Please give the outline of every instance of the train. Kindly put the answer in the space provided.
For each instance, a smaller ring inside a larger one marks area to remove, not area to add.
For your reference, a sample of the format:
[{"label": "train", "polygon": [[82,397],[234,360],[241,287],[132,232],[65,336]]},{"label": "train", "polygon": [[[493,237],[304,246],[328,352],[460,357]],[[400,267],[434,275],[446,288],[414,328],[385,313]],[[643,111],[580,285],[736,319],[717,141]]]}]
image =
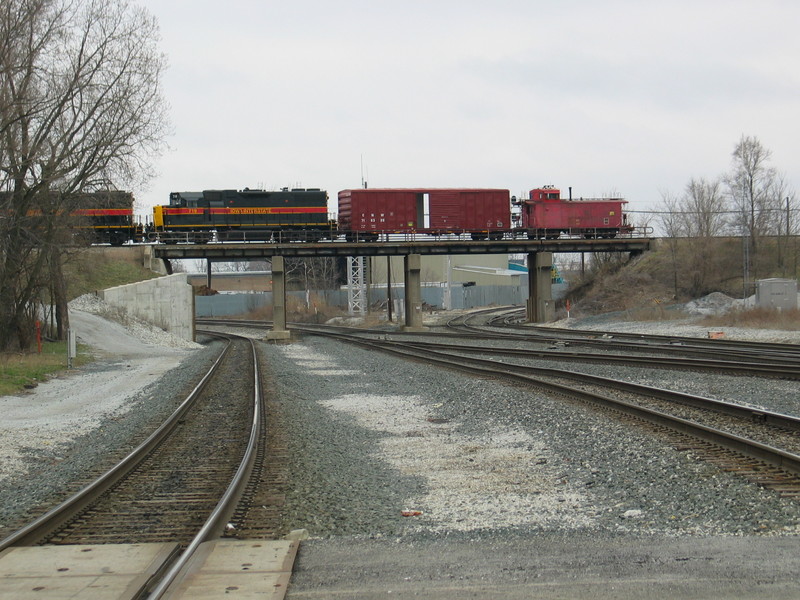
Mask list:
[{"label": "train", "polygon": [[[97,232],[97,242],[119,245],[124,242],[201,243],[244,241],[279,242],[306,241],[310,242],[339,240],[371,242],[409,236],[463,237],[476,241],[511,239],[522,237],[530,239],[557,239],[561,237],[580,237],[588,239],[612,238],[634,233],[625,211],[626,200],[619,198],[572,199],[562,198],[560,190],[552,186],[530,189],[526,198],[518,199],[506,189],[458,188],[357,188],[338,191],[338,220],[328,215],[328,193],[320,188],[285,188],[274,191],[251,189],[207,190],[199,192],[172,192],[168,205],[154,206],[151,219],[144,225],[133,224],[132,212],[111,213],[109,208],[88,207],[83,210]],[[117,230],[110,221],[119,218]]]},{"label": "train", "polygon": [[188,242],[205,243],[216,241],[317,241],[334,238],[338,234],[336,221],[328,217],[328,193],[318,188],[304,189],[283,189],[276,191],[254,190],[246,188],[242,190],[208,190],[200,192],[174,192],[170,194],[170,205],[154,207],[152,223],[148,230],[148,239],[168,243]]},{"label": "train", "polygon": [[619,235],[631,235],[635,229],[628,221],[628,217],[624,210],[627,201],[621,198],[599,198],[572,200],[571,196],[567,199],[562,199],[560,190],[550,186],[530,190],[528,199],[521,202],[521,228],[529,239],[557,239],[563,235],[584,237],[588,239],[597,238],[613,238]]},{"label": "train", "polygon": [[[146,240],[146,227],[135,217],[133,193],[123,191],[109,190],[62,197],[55,191],[37,200],[35,207],[25,210],[26,227],[36,228],[46,223],[44,216],[49,215],[58,219],[74,237],[92,243],[109,244],[117,246],[129,242],[142,242]],[[0,191],[0,219],[6,218],[8,212],[13,211],[13,202],[10,191]]]},{"label": "train", "polygon": [[80,207],[73,209],[70,213],[73,228],[82,233],[90,242],[120,246],[127,242],[137,243],[145,241],[145,226],[137,222],[134,212],[134,197],[130,192],[118,191],[105,191],[81,195]]}]

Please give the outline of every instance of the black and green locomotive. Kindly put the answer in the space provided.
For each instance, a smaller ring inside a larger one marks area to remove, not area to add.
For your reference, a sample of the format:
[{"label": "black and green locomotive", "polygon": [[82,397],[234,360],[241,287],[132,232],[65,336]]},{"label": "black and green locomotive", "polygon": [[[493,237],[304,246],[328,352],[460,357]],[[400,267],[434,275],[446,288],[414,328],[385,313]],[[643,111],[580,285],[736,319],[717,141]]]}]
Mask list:
[{"label": "black and green locomotive", "polygon": [[148,235],[149,239],[166,243],[205,243],[215,241],[314,241],[333,238],[336,234],[336,222],[329,218],[327,205],[328,193],[320,189],[292,189],[284,188],[278,191],[252,190],[247,188],[243,190],[207,190],[200,192],[174,192],[170,194],[170,205],[154,207],[153,222]]}]

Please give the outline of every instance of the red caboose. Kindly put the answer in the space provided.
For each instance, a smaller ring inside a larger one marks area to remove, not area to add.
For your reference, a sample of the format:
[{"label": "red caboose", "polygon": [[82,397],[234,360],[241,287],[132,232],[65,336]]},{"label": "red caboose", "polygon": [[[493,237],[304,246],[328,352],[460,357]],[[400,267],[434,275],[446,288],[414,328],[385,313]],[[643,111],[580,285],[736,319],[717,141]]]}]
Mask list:
[{"label": "red caboose", "polygon": [[612,238],[621,233],[629,233],[634,229],[627,223],[627,216],[623,211],[623,205],[627,204],[626,200],[620,198],[572,199],[561,199],[560,190],[549,186],[531,190],[528,198],[521,203],[522,227],[527,230],[528,239],[546,238],[556,240],[561,234],[581,236],[587,238]]},{"label": "red caboose", "polygon": [[437,189],[433,188],[377,189],[352,189],[339,191],[339,227],[349,240],[358,239],[377,239],[380,234],[417,233],[434,235],[451,234],[455,235],[470,234],[473,239],[500,239],[511,228],[510,199],[509,190],[491,189]]}]

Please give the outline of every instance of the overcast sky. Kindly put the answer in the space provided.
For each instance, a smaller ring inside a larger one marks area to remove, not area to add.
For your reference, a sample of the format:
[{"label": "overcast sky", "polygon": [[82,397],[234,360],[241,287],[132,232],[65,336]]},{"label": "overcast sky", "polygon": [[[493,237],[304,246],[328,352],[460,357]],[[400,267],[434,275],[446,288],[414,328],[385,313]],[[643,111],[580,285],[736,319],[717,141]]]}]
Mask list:
[{"label": "overcast sky", "polygon": [[691,177],[714,177],[729,169],[733,147],[743,134],[755,136],[773,153],[772,163],[797,187],[800,177],[797,149],[800,139],[800,3],[795,0],[587,1],[493,0],[364,1],[282,0],[141,0],[159,20],[169,66],[164,83],[174,129],[169,151],[158,162],[159,177],[137,195],[143,205],[168,204],[168,192],[228,188],[320,187],[329,191],[332,207],[338,190],[361,186],[362,172],[370,187],[499,187],[517,194],[549,183],[583,197],[617,193],[629,199],[632,211],[655,208],[663,191],[681,192]]}]

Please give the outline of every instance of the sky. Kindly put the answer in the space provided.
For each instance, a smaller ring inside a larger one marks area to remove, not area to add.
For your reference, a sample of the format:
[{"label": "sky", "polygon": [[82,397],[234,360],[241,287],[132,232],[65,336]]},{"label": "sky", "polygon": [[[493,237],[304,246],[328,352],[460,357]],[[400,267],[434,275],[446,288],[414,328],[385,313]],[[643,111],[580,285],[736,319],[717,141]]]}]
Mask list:
[{"label": "sky", "polygon": [[163,49],[169,65],[164,77],[164,93],[169,104],[173,134],[168,137],[169,149],[155,163],[158,175],[145,190],[135,190],[140,208],[168,202],[169,192],[208,189],[306,187],[327,189],[332,210],[339,190],[361,186],[365,179],[369,187],[468,187],[503,188],[518,196],[549,183],[577,197],[623,195],[631,211],[657,210],[663,193],[681,193],[691,177],[717,177],[730,169],[732,150],[742,135],[755,136],[772,152],[772,165],[785,174],[793,190],[800,184],[800,31],[800,4],[794,0],[587,1],[495,0],[362,1],[284,0],[139,0],[160,22]]}]

